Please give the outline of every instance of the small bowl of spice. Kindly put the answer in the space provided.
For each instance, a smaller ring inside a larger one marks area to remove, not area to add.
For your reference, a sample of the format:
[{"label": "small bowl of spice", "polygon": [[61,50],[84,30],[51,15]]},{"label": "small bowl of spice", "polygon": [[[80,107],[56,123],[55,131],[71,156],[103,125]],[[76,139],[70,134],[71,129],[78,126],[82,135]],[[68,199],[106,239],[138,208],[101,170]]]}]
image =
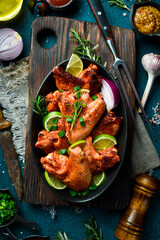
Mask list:
[{"label": "small bowl of spice", "polygon": [[136,3],[132,5],[131,9],[130,18],[130,22],[131,26],[134,31],[142,36],[149,37],[156,36],[160,36],[160,5],[156,3],[152,2],[143,2],[141,3]]}]

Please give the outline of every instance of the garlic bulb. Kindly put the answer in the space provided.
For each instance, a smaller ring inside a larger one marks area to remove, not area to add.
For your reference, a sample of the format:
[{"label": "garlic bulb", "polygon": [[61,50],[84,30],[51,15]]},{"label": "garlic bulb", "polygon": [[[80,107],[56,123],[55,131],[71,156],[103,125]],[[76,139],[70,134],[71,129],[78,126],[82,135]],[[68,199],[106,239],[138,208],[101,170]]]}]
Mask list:
[{"label": "garlic bulb", "polygon": [[[148,75],[148,79],[146,87],[141,101],[143,107],[144,107],[150,92],[152,86],[155,78],[160,75],[160,55],[155,54],[151,53],[147,54],[145,54],[142,58],[142,64],[145,70],[147,71]],[[141,112],[140,108],[139,111],[140,112]]]}]

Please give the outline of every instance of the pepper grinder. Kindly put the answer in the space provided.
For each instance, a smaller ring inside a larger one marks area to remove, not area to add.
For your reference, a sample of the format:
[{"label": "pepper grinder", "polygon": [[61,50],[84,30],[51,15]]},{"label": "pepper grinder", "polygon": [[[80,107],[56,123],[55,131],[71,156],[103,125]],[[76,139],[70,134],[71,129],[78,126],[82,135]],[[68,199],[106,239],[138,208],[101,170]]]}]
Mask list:
[{"label": "pepper grinder", "polygon": [[160,181],[156,178],[147,174],[140,174],[136,177],[133,191],[133,195],[131,199],[130,203],[127,209],[126,209],[117,226],[114,234],[117,239],[122,240],[140,240],[141,237],[144,230],[144,224],[145,216],[146,214],[152,198],[154,198],[159,190],[160,190]]}]

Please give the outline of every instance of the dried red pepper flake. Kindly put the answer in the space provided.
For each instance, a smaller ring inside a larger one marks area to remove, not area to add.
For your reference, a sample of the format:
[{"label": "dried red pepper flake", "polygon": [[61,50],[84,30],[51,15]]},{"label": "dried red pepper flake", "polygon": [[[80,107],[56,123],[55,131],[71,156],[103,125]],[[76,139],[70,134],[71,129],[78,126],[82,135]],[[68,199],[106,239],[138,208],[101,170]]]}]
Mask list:
[{"label": "dried red pepper flake", "polygon": [[38,11],[39,9],[38,14],[44,16],[45,14],[50,12],[50,10],[48,6],[46,4],[42,3],[41,5],[37,5]]}]

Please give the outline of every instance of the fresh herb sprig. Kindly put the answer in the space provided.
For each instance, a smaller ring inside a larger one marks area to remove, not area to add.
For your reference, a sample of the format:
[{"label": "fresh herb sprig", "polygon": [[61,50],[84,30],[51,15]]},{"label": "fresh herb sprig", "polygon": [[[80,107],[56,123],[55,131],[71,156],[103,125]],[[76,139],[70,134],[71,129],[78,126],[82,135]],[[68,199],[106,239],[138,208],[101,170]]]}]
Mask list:
[{"label": "fresh herb sprig", "polygon": [[43,119],[44,117],[47,113],[47,109],[45,105],[45,96],[43,96],[39,95],[35,101],[30,100],[32,101],[31,102],[33,105],[33,110],[37,115],[40,119]]},{"label": "fresh herb sprig", "polygon": [[65,233],[59,232],[54,236],[55,237],[52,239],[56,240],[72,240],[70,239],[69,239],[66,233],[64,232]]},{"label": "fresh herb sprig", "polygon": [[110,0],[108,1],[110,6],[112,6],[116,5],[118,9],[119,8],[123,8],[129,10],[127,11],[131,11],[124,2],[123,0]]},{"label": "fresh herb sprig", "polygon": [[71,34],[70,40],[76,40],[79,44],[76,46],[75,46],[73,50],[77,53],[83,56],[84,57],[89,57],[91,59],[96,61],[100,63],[100,56],[96,56],[94,52],[94,50],[100,45],[96,45],[92,47],[93,43],[92,41],[83,39],[78,31],[74,30],[71,30],[72,36]]},{"label": "fresh herb sprig", "polygon": [[71,123],[71,130],[72,130],[74,125],[78,118],[83,108],[86,107],[86,103],[85,105],[84,101],[78,101],[78,100],[69,105],[74,107],[74,112],[73,110],[72,116],[62,116],[66,118],[66,121]]},{"label": "fresh herb sprig", "polygon": [[[91,216],[91,218],[89,220],[85,221],[85,227],[87,231],[86,231],[89,236],[88,235],[87,240],[103,240],[102,232],[101,229],[98,228],[98,225],[93,216]],[[54,237],[53,239],[56,240],[70,240],[72,239],[68,238],[67,234],[64,232],[58,232]]]},{"label": "fresh herb sprig", "polygon": [[101,229],[98,229],[98,227],[97,223],[92,215],[91,217],[87,222],[86,220],[85,226],[88,232],[89,236],[88,240],[94,240],[92,239],[97,240],[103,240],[102,233]]}]

